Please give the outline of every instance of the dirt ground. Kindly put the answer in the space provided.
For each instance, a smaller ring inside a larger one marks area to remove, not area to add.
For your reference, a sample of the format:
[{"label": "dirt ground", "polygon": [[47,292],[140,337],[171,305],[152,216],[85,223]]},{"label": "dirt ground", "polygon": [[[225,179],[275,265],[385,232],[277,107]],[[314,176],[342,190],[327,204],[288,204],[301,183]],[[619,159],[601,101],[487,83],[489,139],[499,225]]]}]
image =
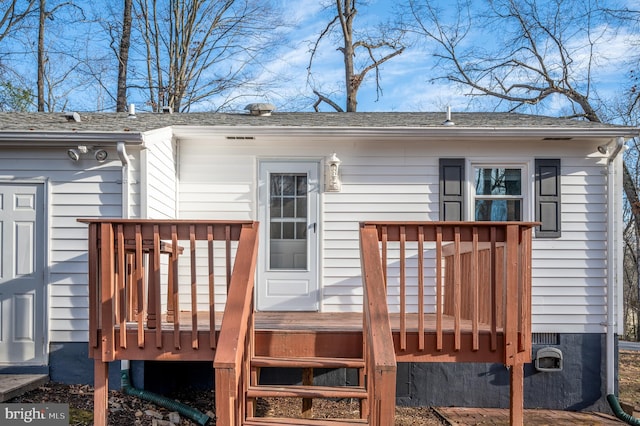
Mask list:
[{"label": "dirt ground", "polygon": [[[85,426],[93,424],[93,387],[85,385],[66,385],[50,383],[9,402],[34,403],[68,403],[70,407],[70,426]],[[109,401],[109,424],[113,426],[169,426],[169,410],[157,406],[151,403],[112,390]],[[619,361],[620,380],[619,385],[621,402],[640,408],[640,352],[621,351]],[[428,407],[413,408],[397,407],[395,426],[435,426],[444,424],[432,409]],[[353,401],[332,401],[314,400],[314,416],[321,418],[328,413],[335,417],[354,418],[358,413],[358,403]],[[272,398],[258,402],[258,415],[271,415],[282,414],[295,417],[300,411],[300,402],[288,399]],[[214,394],[210,391],[191,391],[172,395],[171,397],[214,417]],[[178,424],[182,426],[198,424],[182,416]]]},{"label": "dirt ground", "polygon": [[619,356],[619,397],[620,401],[629,404],[637,409],[640,409],[640,352],[634,351],[620,351]]},{"label": "dirt ground", "polygon": [[[86,385],[67,385],[50,383],[10,401],[24,403],[67,403],[70,407],[70,426],[86,426],[93,425],[93,387]],[[169,426],[173,424],[183,426],[199,424],[181,416],[179,423],[170,423],[169,410],[131,396],[125,395],[120,392],[111,391],[109,401],[109,426]],[[397,406],[395,426],[440,426],[445,425],[429,407],[408,408]],[[314,400],[314,417],[358,418],[358,403],[354,401],[336,401]],[[298,417],[301,409],[300,401],[284,398],[271,398],[258,401],[257,416],[280,416]],[[210,391],[192,391],[168,396],[214,417],[214,393]],[[216,425],[213,420],[209,425]]]}]

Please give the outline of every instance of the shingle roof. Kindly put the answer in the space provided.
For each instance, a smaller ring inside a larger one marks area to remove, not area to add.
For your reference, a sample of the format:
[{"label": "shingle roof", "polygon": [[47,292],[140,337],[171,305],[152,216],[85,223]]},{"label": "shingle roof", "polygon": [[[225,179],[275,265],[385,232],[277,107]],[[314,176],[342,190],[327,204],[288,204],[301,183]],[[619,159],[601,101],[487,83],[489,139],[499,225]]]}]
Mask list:
[{"label": "shingle roof", "polygon": [[[249,114],[211,113],[176,113],[172,114],[140,113],[134,118],[129,118],[127,113],[80,113],[81,121],[68,120],[65,113],[0,113],[0,132],[143,132],[170,126],[280,127],[313,128],[442,128],[446,117],[446,113],[396,112],[352,113],[274,113],[270,116],[253,116]],[[616,126],[608,124],[550,117],[510,113],[469,113],[461,112],[452,114],[452,119],[455,123],[455,128],[504,128],[509,129],[522,128],[587,130],[592,129],[622,129],[637,130],[637,128]]]}]

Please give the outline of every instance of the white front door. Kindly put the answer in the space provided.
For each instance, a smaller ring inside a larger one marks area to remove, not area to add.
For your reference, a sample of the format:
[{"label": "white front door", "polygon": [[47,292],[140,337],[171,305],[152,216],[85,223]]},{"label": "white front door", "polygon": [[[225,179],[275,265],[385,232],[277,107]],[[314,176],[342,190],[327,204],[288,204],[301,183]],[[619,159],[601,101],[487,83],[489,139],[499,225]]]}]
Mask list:
[{"label": "white front door", "polygon": [[40,184],[0,184],[0,365],[43,365],[45,361],[44,340],[45,305],[44,276],[44,186]]},{"label": "white front door", "polygon": [[317,273],[318,240],[317,236],[318,226],[317,222],[319,186],[318,174],[319,162],[289,162],[263,161],[259,167],[259,220],[261,224],[260,249],[257,289],[257,309],[264,311],[317,311],[319,306],[319,289]]}]

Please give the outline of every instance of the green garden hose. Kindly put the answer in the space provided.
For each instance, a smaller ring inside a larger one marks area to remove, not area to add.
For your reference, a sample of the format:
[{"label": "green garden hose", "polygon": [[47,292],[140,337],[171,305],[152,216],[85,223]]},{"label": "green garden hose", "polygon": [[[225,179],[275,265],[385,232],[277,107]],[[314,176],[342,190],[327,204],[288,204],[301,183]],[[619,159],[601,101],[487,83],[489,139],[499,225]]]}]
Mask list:
[{"label": "green garden hose", "polygon": [[612,394],[607,395],[607,400],[612,410],[617,418],[625,422],[630,425],[636,426],[640,426],[640,419],[634,417],[624,412],[621,407],[616,396]]},{"label": "green garden hose", "polygon": [[122,390],[125,394],[137,397],[173,411],[176,411],[182,415],[191,419],[203,426],[209,422],[210,417],[196,409],[164,396],[148,391],[135,388],[131,384],[129,374],[129,370],[123,369],[121,372],[121,384]]}]

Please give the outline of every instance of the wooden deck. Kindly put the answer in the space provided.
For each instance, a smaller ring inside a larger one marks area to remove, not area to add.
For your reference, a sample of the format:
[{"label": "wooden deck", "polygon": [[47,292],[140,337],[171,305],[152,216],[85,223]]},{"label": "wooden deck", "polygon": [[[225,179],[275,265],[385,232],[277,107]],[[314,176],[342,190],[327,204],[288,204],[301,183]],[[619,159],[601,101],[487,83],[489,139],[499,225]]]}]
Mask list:
[{"label": "wooden deck", "polygon": [[[308,387],[282,390],[261,389],[257,380],[261,363],[287,366],[325,363],[332,365],[342,358],[359,359],[359,384],[357,390],[361,403],[361,421],[372,426],[393,424],[396,362],[497,362],[509,368],[511,379],[510,424],[523,424],[523,363],[531,361],[531,228],[536,224],[512,222],[401,222],[360,224],[360,245],[363,292],[362,313],[256,312],[253,306],[259,223],[247,221],[166,221],[103,219],[84,221],[89,223],[89,355],[95,359],[95,425],[107,424],[108,363],[115,360],[214,361],[216,391],[216,411],[220,424],[242,426],[254,413],[256,400],[262,392],[301,396],[304,401],[319,395],[338,395],[354,389],[315,389],[310,393]],[[220,290],[226,291],[223,311],[218,310]]]},{"label": "wooden deck", "polygon": [[[362,357],[362,313],[278,312],[256,312],[254,316],[256,336],[255,352],[262,356],[284,355],[283,348],[287,350],[286,354],[296,353],[300,356],[340,356],[333,350],[338,346],[345,357]],[[442,349],[436,349],[436,314],[424,314],[423,340],[427,343],[420,349],[418,332],[420,325],[417,314],[407,314],[405,320],[407,347],[400,351],[401,327],[401,314],[389,314],[397,362],[501,362],[503,354],[499,351],[483,350],[472,350],[473,340],[473,325],[471,320],[461,320],[461,349],[455,350],[455,318],[444,315],[442,325],[444,343]],[[181,312],[179,321],[181,348],[177,350],[165,344],[155,345],[156,330],[145,330],[147,345],[143,348],[138,347],[138,324],[133,322],[126,323],[128,344],[126,348],[116,348],[116,359],[143,360],[184,360],[213,361],[216,349],[202,350],[209,346],[209,313],[198,312],[198,326],[201,342],[197,349],[189,350],[191,334],[191,312]],[[479,338],[487,343],[481,345],[482,348],[491,348],[491,328],[490,324],[479,324]],[[175,328],[162,317],[162,342],[171,342],[174,338]],[[223,313],[216,313],[216,329],[219,334]],[[500,346],[504,338],[500,328],[496,335],[496,346]],[[116,340],[120,341],[120,326],[115,327]]]},{"label": "wooden deck", "polygon": [[[325,332],[344,332],[362,331],[362,313],[329,313],[292,311],[278,312],[273,311],[269,312],[255,312],[255,326],[257,331],[278,330],[299,330]],[[406,328],[408,332],[417,333],[419,325],[418,314],[406,314]],[[191,330],[191,312],[181,311],[179,324],[181,330]],[[199,330],[209,331],[209,313],[201,311],[197,314]],[[424,324],[427,332],[436,330],[436,314],[424,314]],[[455,328],[453,316],[443,316],[443,332],[453,332]],[[392,331],[400,332],[400,314],[391,313],[389,320]],[[174,331],[173,324],[167,321],[166,315],[163,315],[162,325],[163,331]],[[472,328],[472,320],[462,320],[462,329],[470,332]],[[216,312],[216,330],[220,331],[220,325],[222,321],[222,312]],[[480,332],[490,332],[491,328],[489,324],[479,324]],[[137,329],[137,322],[127,322],[127,329]]]}]

